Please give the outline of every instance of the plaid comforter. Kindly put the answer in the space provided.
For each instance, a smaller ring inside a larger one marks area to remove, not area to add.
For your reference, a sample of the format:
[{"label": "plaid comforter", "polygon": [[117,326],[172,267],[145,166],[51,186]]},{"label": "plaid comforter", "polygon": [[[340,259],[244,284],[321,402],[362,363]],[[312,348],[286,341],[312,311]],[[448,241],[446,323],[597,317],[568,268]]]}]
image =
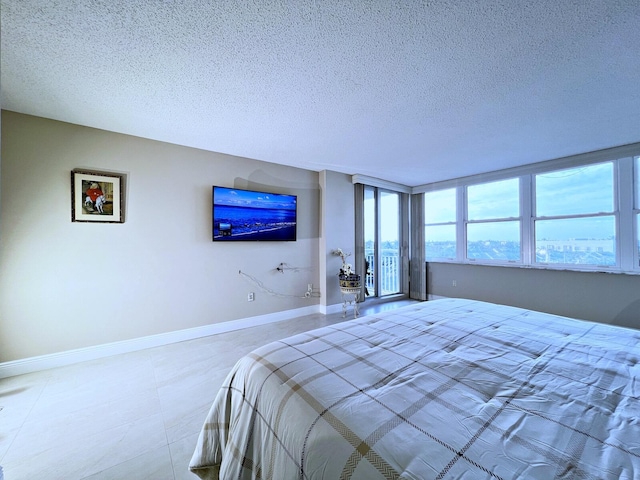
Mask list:
[{"label": "plaid comforter", "polygon": [[204,425],[189,468],[202,478],[243,479],[248,478],[285,479],[550,479],[555,478],[640,479],[640,331],[569,319],[521,309],[468,300],[446,299],[423,303],[322,328],[265,345],[239,361],[224,382]]}]

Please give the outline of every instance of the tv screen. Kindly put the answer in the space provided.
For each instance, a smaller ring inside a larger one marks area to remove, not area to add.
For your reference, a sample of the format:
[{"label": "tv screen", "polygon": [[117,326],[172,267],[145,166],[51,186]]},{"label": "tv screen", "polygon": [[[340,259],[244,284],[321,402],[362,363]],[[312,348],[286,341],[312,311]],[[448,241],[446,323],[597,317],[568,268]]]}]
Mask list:
[{"label": "tv screen", "polygon": [[232,188],[213,186],[213,241],[296,241],[297,214],[297,199],[296,195],[278,194]]}]

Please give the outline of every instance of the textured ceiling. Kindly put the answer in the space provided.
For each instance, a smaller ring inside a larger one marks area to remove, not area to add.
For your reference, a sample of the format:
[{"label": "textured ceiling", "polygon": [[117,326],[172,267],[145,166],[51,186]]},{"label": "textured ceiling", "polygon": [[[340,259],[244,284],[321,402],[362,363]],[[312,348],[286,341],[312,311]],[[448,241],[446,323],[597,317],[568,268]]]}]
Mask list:
[{"label": "textured ceiling", "polygon": [[377,177],[411,186],[640,141],[640,2],[636,0],[404,0],[265,0],[243,1],[177,0],[173,1],[89,0],[1,0],[1,103],[3,109],[229,154],[316,170],[328,169]]}]

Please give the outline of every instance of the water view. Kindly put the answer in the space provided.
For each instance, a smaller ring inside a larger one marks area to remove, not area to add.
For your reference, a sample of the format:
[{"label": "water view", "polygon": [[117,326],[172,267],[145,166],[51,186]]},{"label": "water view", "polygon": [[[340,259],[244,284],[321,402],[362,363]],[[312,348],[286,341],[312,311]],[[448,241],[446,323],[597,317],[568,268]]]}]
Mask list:
[{"label": "water view", "polygon": [[297,198],[293,195],[286,195],[220,187],[213,187],[213,241],[251,240],[280,241],[291,241],[296,240],[296,232]]}]

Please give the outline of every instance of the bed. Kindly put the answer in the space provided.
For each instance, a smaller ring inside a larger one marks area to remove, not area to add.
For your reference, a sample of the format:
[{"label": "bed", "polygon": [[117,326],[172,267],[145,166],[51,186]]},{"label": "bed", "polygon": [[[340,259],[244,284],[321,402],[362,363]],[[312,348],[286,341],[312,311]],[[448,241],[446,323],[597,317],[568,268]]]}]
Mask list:
[{"label": "bed", "polygon": [[204,479],[440,479],[550,479],[555,478],[640,479],[640,331],[561,317],[544,313],[464,299],[442,299],[417,304],[317,329],[263,346],[241,359],[228,375],[204,423],[189,469]]}]

